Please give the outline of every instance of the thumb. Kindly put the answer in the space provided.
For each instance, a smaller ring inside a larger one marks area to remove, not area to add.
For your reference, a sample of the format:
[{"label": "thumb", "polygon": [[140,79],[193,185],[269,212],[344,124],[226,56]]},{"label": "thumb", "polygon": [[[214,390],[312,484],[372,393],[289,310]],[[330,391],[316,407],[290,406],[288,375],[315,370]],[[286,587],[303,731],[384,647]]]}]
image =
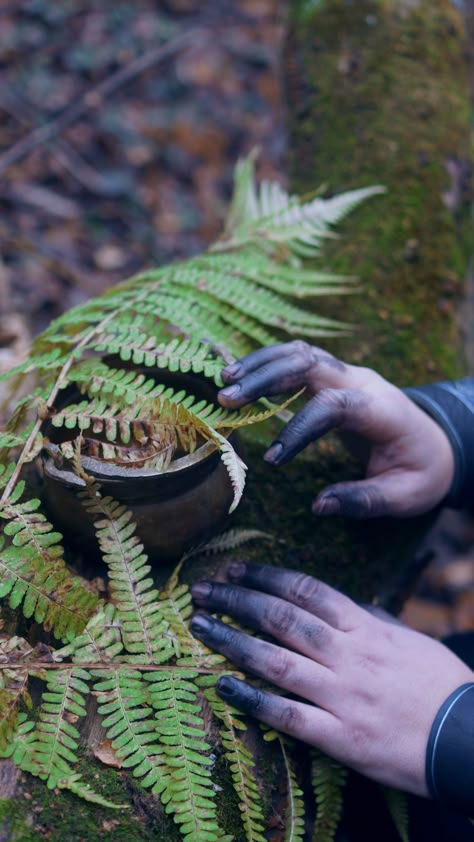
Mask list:
[{"label": "thumb", "polygon": [[393,471],[366,480],[339,483],[326,487],[313,502],[312,511],[318,516],[339,515],[358,519],[385,516],[404,516],[418,514],[426,510],[417,499],[414,478],[407,472],[399,472]]}]

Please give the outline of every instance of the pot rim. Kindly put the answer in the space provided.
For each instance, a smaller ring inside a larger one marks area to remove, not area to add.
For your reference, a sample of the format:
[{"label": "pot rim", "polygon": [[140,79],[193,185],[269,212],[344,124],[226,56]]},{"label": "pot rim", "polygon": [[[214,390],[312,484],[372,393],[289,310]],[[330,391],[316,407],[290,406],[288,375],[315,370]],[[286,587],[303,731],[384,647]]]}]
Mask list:
[{"label": "pot rim", "polygon": [[[182,475],[194,469],[213,455],[218,453],[218,449],[215,443],[208,440],[191,454],[186,454],[171,463],[165,471],[157,471],[152,468],[148,469],[127,467],[101,461],[92,457],[83,456],[81,462],[86,472],[91,474],[94,479],[107,481],[144,480],[154,480],[161,479],[164,483],[168,475]],[[43,462],[45,471],[51,476],[58,480],[83,487],[86,483],[71,470],[57,466],[49,455]]]}]

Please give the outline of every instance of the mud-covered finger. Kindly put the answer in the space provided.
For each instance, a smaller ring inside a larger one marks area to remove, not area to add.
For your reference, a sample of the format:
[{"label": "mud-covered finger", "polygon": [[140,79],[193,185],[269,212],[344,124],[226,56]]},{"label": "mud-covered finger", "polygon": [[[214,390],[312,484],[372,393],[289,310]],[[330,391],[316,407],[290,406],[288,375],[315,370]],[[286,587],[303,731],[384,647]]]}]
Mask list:
[{"label": "mud-covered finger", "polygon": [[285,690],[292,692],[323,707],[337,704],[338,692],[338,683],[336,674],[328,668],[310,659],[284,648],[248,635],[206,614],[194,614],[191,624],[191,632],[208,646],[222,654],[240,668],[268,681]]},{"label": "mud-covered finger", "polygon": [[323,620],[282,598],[257,590],[253,590],[233,584],[223,584],[211,581],[201,581],[192,586],[192,595],[198,606],[212,612],[225,613],[235,618],[242,624],[270,635],[279,642],[302,654],[310,657],[325,665],[330,666],[336,662],[340,648],[339,633]]},{"label": "mud-covered finger", "polygon": [[281,431],[264,456],[266,461],[275,465],[285,464],[308,445],[312,441],[316,440],[331,430],[341,428],[348,430],[357,430],[364,425],[370,400],[363,392],[352,390],[335,389],[325,388],[307,402]]},{"label": "mud-covered finger", "polygon": [[338,736],[339,723],[335,716],[325,710],[269,693],[231,676],[222,676],[217,685],[217,692],[225,701],[247,714],[251,715],[275,729],[311,745],[327,750]]},{"label": "mud-covered finger", "polygon": [[334,628],[347,632],[365,619],[365,612],[351,599],[335,589],[315,578],[303,573],[282,568],[276,568],[269,565],[260,565],[248,562],[239,561],[231,564],[226,571],[228,579],[246,587],[278,596],[322,620]]}]

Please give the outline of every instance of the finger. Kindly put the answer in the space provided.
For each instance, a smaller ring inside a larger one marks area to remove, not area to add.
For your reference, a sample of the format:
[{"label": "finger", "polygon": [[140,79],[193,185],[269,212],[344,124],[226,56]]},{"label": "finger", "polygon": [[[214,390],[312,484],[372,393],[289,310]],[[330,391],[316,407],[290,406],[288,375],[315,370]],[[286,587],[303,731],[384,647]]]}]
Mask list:
[{"label": "finger", "polygon": [[348,597],[317,579],[295,571],[239,561],[231,564],[227,570],[227,575],[230,580],[253,589],[273,594],[287,600],[307,612],[314,615],[339,630],[348,631],[361,623],[366,617],[365,612]]},{"label": "finger", "polygon": [[402,517],[419,514],[427,510],[420,492],[420,485],[417,481],[417,473],[404,469],[389,471],[374,478],[353,482],[339,483],[328,487],[321,492],[315,500],[312,507],[313,512],[318,515],[338,515],[359,519],[385,516]]},{"label": "finger", "polygon": [[221,390],[218,395],[219,401],[225,405],[229,404],[235,407],[240,406],[264,396],[270,396],[290,391],[295,391],[305,385],[309,365],[305,368],[298,368],[295,364],[294,355],[275,358],[241,377],[231,385]]},{"label": "finger", "polygon": [[263,691],[233,677],[224,675],[217,684],[217,692],[225,701],[246,713],[255,717],[269,726],[311,745],[317,746],[325,751],[329,750],[337,735],[339,728],[338,720],[327,711],[317,708]]},{"label": "finger", "polygon": [[295,693],[325,708],[334,704],[340,694],[337,689],[337,681],[335,673],[326,667],[307,658],[283,648],[247,635],[205,614],[195,614],[191,623],[191,631],[209,647],[219,652],[246,672],[250,672],[284,689]]},{"label": "finger", "polygon": [[294,353],[291,343],[281,343],[261,348],[249,354],[237,361],[225,367],[222,371],[222,376],[225,382],[233,382],[235,379],[239,379],[259,367],[282,357],[288,356]]},{"label": "finger", "polygon": [[303,341],[297,340],[283,345],[277,345],[254,352],[231,366],[223,369],[223,379],[232,384],[219,392],[218,398],[221,403],[236,407],[265,395],[274,395],[310,384],[313,389],[328,386],[336,388],[348,386],[354,381],[358,381],[357,372],[362,370],[352,366],[348,366],[322,349],[310,345]]},{"label": "finger", "polygon": [[281,643],[303,654],[316,659],[321,663],[330,666],[337,657],[338,645],[337,632],[321,620],[284,599],[235,585],[228,585],[212,582],[198,582],[192,588],[192,596],[199,606],[210,611],[228,614],[237,619],[240,623],[271,635]]},{"label": "finger", "polygon": [[311,442],[319,438],[330,430],[343,427],[347,429],[357,431],[366,421],[370,398],[362,392],[353,390],[333,389],[325,388],[303,406],[283,429],[264,456],[266,461],[275,465],[281,465],[288,462]]}]

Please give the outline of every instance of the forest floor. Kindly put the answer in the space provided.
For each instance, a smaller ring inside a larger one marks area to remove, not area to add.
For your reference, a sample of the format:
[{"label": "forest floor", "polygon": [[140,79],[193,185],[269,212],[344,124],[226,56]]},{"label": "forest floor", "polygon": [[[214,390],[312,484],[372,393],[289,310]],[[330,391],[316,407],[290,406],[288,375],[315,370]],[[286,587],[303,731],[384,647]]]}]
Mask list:
[{"label": "forest floor", "polygon": [[[282,50],[285,28],[283,0],[235,0],[230,5],[206,0],[142,0],[95,4],[88,0],[68,0],[56,5],[44,0],[5,1],[0,8],[0,371],[12,366],[25,352],[32,337],[60,313],[142,268],[198,253],[218,235],[231,191],[232,170],[237,158],[256,146],[261,149],[259,176],[285,180],[286,144]],[[438,526],[433,555],[402,615],[412,626],[437,635],[474,628],[474,521],[468,516],[445,512]]]}]

